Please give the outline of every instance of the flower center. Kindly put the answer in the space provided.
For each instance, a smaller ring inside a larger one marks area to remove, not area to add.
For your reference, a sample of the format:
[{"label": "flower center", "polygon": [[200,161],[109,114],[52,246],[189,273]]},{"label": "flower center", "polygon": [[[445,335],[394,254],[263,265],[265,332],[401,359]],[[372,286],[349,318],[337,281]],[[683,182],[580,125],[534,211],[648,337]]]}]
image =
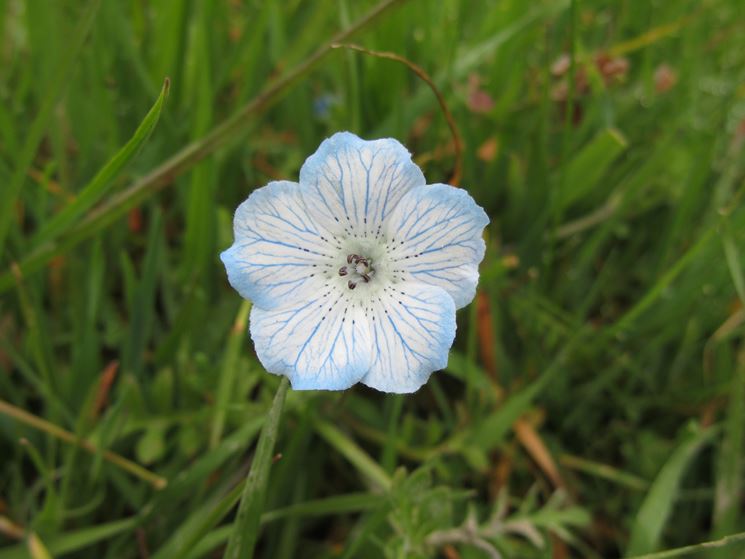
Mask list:
[{"label": "flower center", "polygon": [[341,266],[338,272],[340,277],[348,277],[348,281],[347,285],[350,290],[354,290],[359,282],[369,283],[376,272],[372,266],[372,259],[356,254],[349,254],[346,258],[347,265]]}]

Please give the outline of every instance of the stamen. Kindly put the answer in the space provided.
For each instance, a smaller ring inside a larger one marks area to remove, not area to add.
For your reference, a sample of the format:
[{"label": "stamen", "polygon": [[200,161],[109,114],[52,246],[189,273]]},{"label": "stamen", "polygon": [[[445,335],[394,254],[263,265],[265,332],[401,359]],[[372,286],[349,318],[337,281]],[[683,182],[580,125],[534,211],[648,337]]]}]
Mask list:
[{"label": "stamen", "polygon": [[346,260],[349,265],[340,267],[338,272],[341,277],[350,276],[347,284],[349,289],[355,289],[358,283],[362,281],[369,283],[375,272],[372,266],[372,260],[366,257],[361,256],[357,254],[348,254]]}]

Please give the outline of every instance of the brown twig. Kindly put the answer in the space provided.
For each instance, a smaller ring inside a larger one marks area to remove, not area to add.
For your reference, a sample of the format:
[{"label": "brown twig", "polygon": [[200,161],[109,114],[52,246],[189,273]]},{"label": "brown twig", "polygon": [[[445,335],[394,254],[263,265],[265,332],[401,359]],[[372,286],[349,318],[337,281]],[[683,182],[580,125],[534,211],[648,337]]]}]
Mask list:
[{"label": "brown twig", "polygon": [[[556,463],[551,453],[533,424],[528,419],[525,414],[514,422],[512,427],[517,439],[555,488],[568,489]],[[494,333],[492,329],[491,314],[491,309],[488,297],[480,290],[477,296],[478,314],[478,332],[482,358],[485,369],[496,385],[497,379],[497,363],[493,348]]]},{"label": "brown twig", "polygon": [[8,518],[4,516],[0,516],[0,534],[3,534],[5,537],[18,540],[23,539],[26,533],[24,527],[14,522]]},{"label": "brown twig", "polygon": [[452,186],[460,186],[460,181],[462,177],[462,157],[463,149],[461,137],[454,118],[447,105],[443,96],[428,74],[419,66],[406,58],[393,52],[371,50],[355,44],[333,43],[330,45],[332,49],[344,48],[360,52],[364,54],[380,58],[392,60],[401,63],[405,65],[430,87],[436,97],[452,135],[455,155],[455,160],[453,172],[449,182]]},{"label": "brown twig", "polygon": [[92,410],[92,417],[94,418],[98,417],[107,404],[108,396],[117,374],[119,366],[119,361],[111,361],[105,368],[100,377],[95,400]]}]

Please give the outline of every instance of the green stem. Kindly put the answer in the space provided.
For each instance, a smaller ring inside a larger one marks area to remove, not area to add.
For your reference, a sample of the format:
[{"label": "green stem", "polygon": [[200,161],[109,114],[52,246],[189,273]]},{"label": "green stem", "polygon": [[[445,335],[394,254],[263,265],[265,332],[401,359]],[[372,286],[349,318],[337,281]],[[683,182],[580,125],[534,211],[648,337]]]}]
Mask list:
[{"label": "green stem", "polygon": [[288,378],[283,377],[278,388],[271,408],[267,416],[257,445],[257,449],[248,475],[244,487],[240,505],[233,526],[224,559],[252,559],[255,545],[258,538],[261,516],[264,507],[269,473],[278,432],[280,418],[289,384]]}]

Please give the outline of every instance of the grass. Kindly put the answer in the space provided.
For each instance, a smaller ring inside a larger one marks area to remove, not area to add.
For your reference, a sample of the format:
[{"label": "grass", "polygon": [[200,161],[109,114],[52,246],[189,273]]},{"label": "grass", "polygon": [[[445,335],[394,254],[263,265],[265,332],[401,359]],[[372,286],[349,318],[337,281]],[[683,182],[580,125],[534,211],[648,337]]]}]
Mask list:
[{"label": "grass", "polygon": [[[0,559],[58,557],[134,558],[221,557],[238,526],[246,526],[259,557],[371,557],[524,558],[611,557],[745,557],[743,503],[745,395],[745,23],[737,0],[659,2],[594,0],[408,1],[239,2],[0,0]],[[263,371],[245,334],[248,306],[229,287],[217,254],[231,242],[231,212],[252,190],[276,178],[295,179],[302,161],[332,132],[347,129],[368,138],[392,136],[406,143],[430,182],[448,181],[455,167],[453,137],[434,93],[406,64],[331,45],[350,43],[404,57],[428,74],[448,105],[463,142],[462,184],[491,215],[478,298],[458,315],[458,333],[448,367],[413,396],[384,395],[359,386],[343,393],[288,392],[281,419],[262,447],[258,442],[280,380]],[[238,504],[254,453],[268,478],[240,516]]]}]

